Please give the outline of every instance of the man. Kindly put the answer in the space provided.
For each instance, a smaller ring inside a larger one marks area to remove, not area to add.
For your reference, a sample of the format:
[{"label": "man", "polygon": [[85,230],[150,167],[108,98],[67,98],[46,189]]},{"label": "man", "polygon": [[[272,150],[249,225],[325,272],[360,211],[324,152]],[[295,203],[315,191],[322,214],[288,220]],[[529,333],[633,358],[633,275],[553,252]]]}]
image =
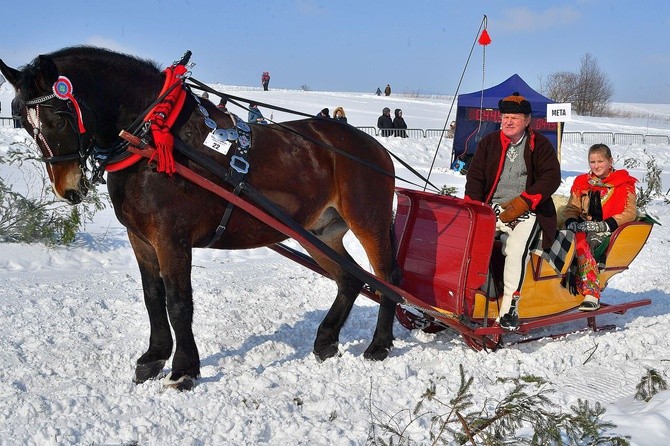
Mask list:
[{"label": "man", "polygon": [[386,130],[393,128],[393,121],[390,115],[390,108],[386,107],[382,110],[382,114],[378,119],[377,126],[381,131],[381,136],[388,137],[392,135],[392,130]]},{"label": "man", "polygon": [[503,279],[503,297],[499,312],[499,323],[503,329],[515,331],[518,327],[518,308],[521,288],[530,254],[530,249],[537,240],[538,233],[542,233],[542,248],[549,248],[554,240],[557,227],[556,211],[551,196],[561,184],[560,165],[554,148],[549,140],[541,134],[530,129],[531,104],[516,92],[498,102],[501,115],[501,129],[485,136],[479,143],[466,176],[465,199],[480,201],[491,205],[497,215],[496,228],[496,237],[500,236],[503,245],[502,251],[505,256]]},{"label": "man", "polygon": [[11,110],[12,116],[14,123],[14,128],[22,128],[22,121],[20,113],[23,106],[23,102],[17,94],[11,101]]}]

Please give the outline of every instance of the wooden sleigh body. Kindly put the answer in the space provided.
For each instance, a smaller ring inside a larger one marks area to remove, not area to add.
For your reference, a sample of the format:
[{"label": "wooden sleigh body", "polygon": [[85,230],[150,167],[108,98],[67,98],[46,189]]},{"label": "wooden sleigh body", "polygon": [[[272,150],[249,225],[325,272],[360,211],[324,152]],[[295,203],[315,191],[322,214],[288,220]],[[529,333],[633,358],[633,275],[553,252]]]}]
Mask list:
[{"label": "wooden sleigh body", "polygon": [[[419,307],[398,306],[397,317],[404,327],[434,332],[449,327],[460,332],[468,344],[474,348],[498,348],[504,331],[494,322],[498,314],[500,296],[495,287],[490,285],[501,273],[503,259],[494,241],[495,215],[489,206],[456,198],[411,190],[397,189],[398,207],[396,218],[396,233],[398,241],[398,261],[402,270],[401,288],[421,299],[430,312],[424,314]],[[560,284],[574,256],[574,244],[567,255],[564,269],[557,273],[550,264],[536,252],[532,253],[521,293],[522,299],[519,307],[520,333],[585,318],[590,328],[596,329],[596,317],[606,313],[623,313],[631,308],[651,304],[649,298],[613,305],[603,303],[600,309],[592,312],[581,312],[577,310],[584,296],[572,294]],[[599,277],[603,289],[612,276],[627,269],[645,244],[653,225],[645,222],[634,222],[620,226],[612,235],[606,254],[606,264]]]}]

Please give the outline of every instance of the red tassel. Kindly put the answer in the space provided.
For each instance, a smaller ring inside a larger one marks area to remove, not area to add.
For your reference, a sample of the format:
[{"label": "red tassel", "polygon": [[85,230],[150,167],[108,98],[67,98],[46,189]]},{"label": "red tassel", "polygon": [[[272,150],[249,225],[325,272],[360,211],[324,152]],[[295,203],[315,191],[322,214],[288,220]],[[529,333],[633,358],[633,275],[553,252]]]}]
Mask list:
[{"label": "red tassel", "polygon": [[[170,131],[172,125],[174,124],[185,101],[186,93],[184,89],[179,86],[173,89],[168,95],[147,114],[144,121],[151,121],[151,129],[156,151],[152,156],[150,162],[155,159],[157,163],[157,171],[166,173],[172,175],[175,171],[175,165],[172,153],[174,142],[174,138]],[[166,78],[161,94],[165,93],[175,82],[180,82],[178,77],[187,71],[183,64],[175,67],[169,67],[165,70]]]},{"label": "red tassel", "polygon": [[484,29],[481,34],[479,39],[478,42],[480,45],[485,46],[491,43],[491,39],[486,29]]}]

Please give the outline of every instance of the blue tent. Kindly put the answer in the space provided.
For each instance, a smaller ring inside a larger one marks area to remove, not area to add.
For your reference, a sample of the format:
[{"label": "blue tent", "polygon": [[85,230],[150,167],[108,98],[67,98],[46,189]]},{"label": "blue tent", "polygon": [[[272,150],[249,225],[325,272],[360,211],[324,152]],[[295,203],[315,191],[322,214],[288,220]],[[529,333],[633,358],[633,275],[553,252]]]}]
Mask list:
[{"label": "blue tent", "polygon": [[542,133],[549,138],[556,149],[557,145],[557,123],[546,123],[546,105],[555,102],[532,89],[519,75],[515,74],[502,83],[482,91],[458,95],[457,102],[456,128],[453,143],[452,160],[455,164],[459,161],[467,163],[476,150],[477,143],[487,134],[500,128],[500,115],[497,102],[517,91],[530,102],[532,111],[531,128]]}]

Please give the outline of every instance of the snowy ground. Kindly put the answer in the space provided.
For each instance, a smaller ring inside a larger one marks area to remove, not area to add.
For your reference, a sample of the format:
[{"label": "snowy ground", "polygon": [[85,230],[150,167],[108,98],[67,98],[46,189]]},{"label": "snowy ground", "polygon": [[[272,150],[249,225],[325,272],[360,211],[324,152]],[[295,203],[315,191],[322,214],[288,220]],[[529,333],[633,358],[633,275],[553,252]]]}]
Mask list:
[{"label": "snowy ground", "polygon": [[[202,378],[193,392],[164,391],[157,380],[136,386],[131,382],[136,359],[147,347],[149,329],[135,261],[124,231],[109,208],[100,212],[70,248],[48,248],[42,245],[0,244],[0,444],[19,445],[121,444],[236,445],[352,445],[365,444],[374,422],[395,422],[401,427],[408,426],[410,411],[433,382],[439,398],[448,402],[459,385],[459,366],[474,377],[475,401],[480,407],[510,390],[496,383],[496,377],[540,376],[553,384],[555,405],[567,409],[580,398],[606,405],[605,419],[617,425],[614,433],[632,436],[632,445],[664,445],[670,437],[670,391],[658,393],[648,404],[634,400],[635,388],[649,367],[670,378],[670,339],[666,331],[670,323],[670,264],[665,256],[670,238],[670,206],[656,202],[648,208],[663,224],[654,228],[649,242],[628,271],[613,277],[603,296],[610,303],[650,297],[652,304],[620,315],[605,316],[600,323],[616,324],[617,330],[606,332],[577,332],[566,337],[512,345],[493,353],[471,351],[457,334],[448,331],[432,335],[395,326],[396,344],[388,359],[379,363],[366,361],[361,356],[371,338],[377,312],[375,303],[361,296],[341,334],[341,357],[319,364],[310,352],[316,329],[331,304],[335,289],[333,283],[266,249],[239,252],[195,251],[194,264],[195,333],[201,356]],[[353,125],[374,125],[383,107],[402,108],[410,128],[441,128],[456,115],[447,118],[452,98],[387,98],[364,94],[260,90],[220,86],[226,92],[311,113],[342,105]],[[611,119],[576,118],[565,130],[670,134],[670,105],[615,104],[616,109],[634,113],[634,117]],[[379,138],[383,145],[426,175],[439,139],[408,140]],[[670,186],[670,151],[666,145],[612,146],[616,156],[645,158],[644,150],[653,155],[664,168],[665,189]],[[586,145],[563,145],[563,193],[567,192],[574,176],[586,170]],[[448,170],[451,140],[443,140],[430,181],[456,187],[461,195],[465,178]],[[0,155],[26,139],[24,131],[0,128]],[[426,423],[412,423],[406,432],[417,445],[431,443]],[[0,164],[0,174],[23,186],[15,171]],[[355,257],[365,264],[364,255],[353,240],[349,243]],[[3,87],[0,98],[6,111],[12,94]],[[398,169],[401,177],[412,178],[403,168]],[[274,120],[289,118],[275,112]],[[632,171],[641,179],[644,170]]]}]

